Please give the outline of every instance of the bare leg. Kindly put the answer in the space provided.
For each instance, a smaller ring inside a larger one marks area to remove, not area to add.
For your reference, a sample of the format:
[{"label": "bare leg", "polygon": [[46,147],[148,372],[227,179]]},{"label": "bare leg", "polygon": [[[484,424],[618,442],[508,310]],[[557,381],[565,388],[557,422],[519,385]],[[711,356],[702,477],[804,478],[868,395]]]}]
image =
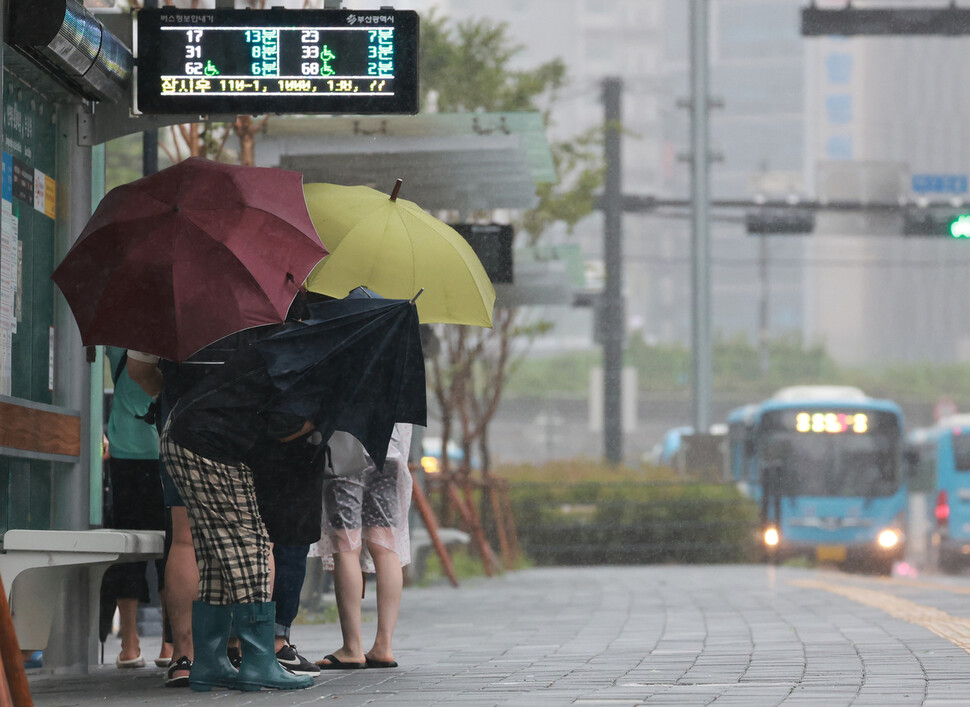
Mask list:
[{"label": "bare leg", "polygon": [[[275,561],[275,557],[272,551],[273,545],[271,542],[270,547],[269,567],[270,565],[270,591],[271,597],[275,586],[276,574]],[[287,640],[281,636],[274,636],[274,652],[278,652],[286,645],[288,645]]]},{"label": "bare leg", "polygon": [[176,659],[186,655],[190,660],[194,657],[191,628],[192,602],[198,597],[199,575],[186,508],[174,505],[171,509],[173,532],[173,537],[165,572],[166,604],[173,635],[173,655]]},{"label": "bare leg", "polygon": [[137,630],[137,616],[138,598],[118,598],[117,603],[119,611],[121,630],[121,651],[119,657],[122,661],[136,659],[140,654],[140,645]]},{"label": "bare leg", "polygon": [[368,549],[374,562],[377,578],[377,632],[373,646],[367,654],[369,659],[381,661],[393,661],[392,641],[399,613],[403,589],[403,572],[398,554],[380,545],[368,542]]},{"label": "bare leg", "polygon": [[273,553],[273,548],[274,544],[270,541],[269,546],[269,555],[268,559],[269,575],[269,592],[271,597],[272,595],[275,584],[275,577],[276,573],[275,562],[275,557]]},{"label": "bare leg", "polygon": [[343,646],[332,654],[342,662],[365,662],[361,634],[361,597],[363,585],[360,562],[360,548],[351,551],[336,553],[334,557],[334,585],[343,642]]},{"label": "bare leg", "polygon": [[[159,653],[159,659],[173,659],[173,645],[164,640],[164,629],[163,632],[163,637]],[[166,597],[166,591],[162,590],[160,594],[162,614],[162,625],[164,626],[167,620]]]}]

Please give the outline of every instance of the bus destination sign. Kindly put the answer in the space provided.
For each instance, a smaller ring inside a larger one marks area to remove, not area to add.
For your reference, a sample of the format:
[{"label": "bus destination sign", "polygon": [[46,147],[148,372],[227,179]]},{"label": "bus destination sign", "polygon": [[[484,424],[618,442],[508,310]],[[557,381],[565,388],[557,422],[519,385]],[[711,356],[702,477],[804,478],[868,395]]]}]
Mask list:
[{"label": "bus destination sign", "polygon": [[418,15],[413,11],[290,10],[279,8],[264,10],[193,10],[162,8],[139,10],[135,17],[136,88],[133,107],[136,112],[151,114],[272,114],[415,114],[418,110]]},{"label": "bus destination sign", "polygon": [[842,412],[800,411],[795,414],[795,428],[798,433],[827,433],[832,434],[851,433],[862,434],[869,431],[870,423],[868,414],[860,412],[854,414]]}]

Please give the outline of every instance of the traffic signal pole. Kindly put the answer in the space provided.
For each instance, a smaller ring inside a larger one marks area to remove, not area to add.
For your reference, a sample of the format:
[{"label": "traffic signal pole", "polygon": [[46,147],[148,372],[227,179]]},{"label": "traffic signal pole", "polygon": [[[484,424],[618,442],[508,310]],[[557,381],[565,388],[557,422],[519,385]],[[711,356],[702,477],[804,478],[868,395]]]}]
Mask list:
[{"label": "traffic signal pole", "polygon": [[690,15],[691,128],[692,264],[692,372],[693,418],[695,433],[705,434],[710,427],[712,384],[712,354],[710,314],[710,209],[709,169],[710,163],[709,135],[708,52],[708,0],[691,0]]},{"label": "traffic signal pole", "polygon": [[[709,169],[710,159],[708,120],[710,105],[708,90],[708,0],[691,0],[691,85],[692,185],[690,204],[692,209],[692,362],[693,414],[695,430],[704,433],[709,429],[711,412],[712,369],[710,311],[710,208]],[[622,216],[624,211],[636,211],[636,207],[628,204],[622,192],[621,145],[621,80],[608,77],[603,84],[605,131],[605,170],[604,189],[599,205],[604,213],[604,259],[605,279],[603,297],[603,422],[605,457],[610,464],[618,464],[622,459],[621,377],[625,332],[625,320],[622,292]],[[651,199],[650,208],[658,204]]]},{"label": "traffic signal pole", "polygon": [[[605,173],[602,204],[604,215],[604,262],[605,276],[602,313],[603,322],[603,425],[605,458],[610,465],[617,465],[622,461],[623,435],[621,412],[621,383],[625,330],[625,319],[622,289],[623,258],[622,245],[622,212],[623,208],[621,150],[621,102],[622,84],[619,78],[606,78],[603,84],[605,131],[604,145]],[[634,396],[635,390],[628,393]]]}]

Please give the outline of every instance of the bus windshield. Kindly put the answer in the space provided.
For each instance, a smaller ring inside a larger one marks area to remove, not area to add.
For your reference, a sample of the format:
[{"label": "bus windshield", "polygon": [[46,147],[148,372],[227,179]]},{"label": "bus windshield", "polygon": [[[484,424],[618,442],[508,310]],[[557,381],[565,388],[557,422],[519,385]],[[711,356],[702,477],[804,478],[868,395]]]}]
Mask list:
[{"label": "bus windshield", "polygon": [[807,435],[777,430],[765,436],[763,449],[772,451],[764,457],[772,457],[782,470],[781,491],[784,496],[857,497],[873,498],[890,496],[895,493],[900,485],[895,452],[896,436],[885,434],[838,435]]}]

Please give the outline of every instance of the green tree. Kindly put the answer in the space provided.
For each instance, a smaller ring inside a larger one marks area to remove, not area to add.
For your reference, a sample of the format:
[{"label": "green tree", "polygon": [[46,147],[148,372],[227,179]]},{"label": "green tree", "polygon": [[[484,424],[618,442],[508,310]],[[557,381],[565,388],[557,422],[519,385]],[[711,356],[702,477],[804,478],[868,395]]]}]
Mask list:
[{"label": "green tree", "polygon": [[507,24],[484,19],[463,21],[451,27],[447,18],[439,17],[434,10],[422,18],[419,67],[422,89],[422,106],[435,105],[440,112],[508,111],[529,111],[541,109],[540,103],[545,102],[547,112],[557,92],[566,83],[566,69],[562,60],[555,59],[530,70],[512,70],[510,63],[523,47],[513,44],[507,33]]},{"label": "green tree", "polygon": [[[568,79],[565,64],[559,57],[528,70],[512,70],[511,63],[524,47],[512,43],[506,23],[497,23],[487,19],[469,20],[451,25],[433,11],[421,21],[420,70],[423,106],[432,106],[440,112],[488,112],[541,111],[546,126],[551,126],[557,99]],[[594,209],[596,194],[603,182],[602,147],[602,128],[596,128],[571,139],[553,142],[550,147],[559,181],[537,185],[538,205],[522,215],[518,225],[528,235],[528,245],[534,245],[548,228],[557,223],[564,223],[570,230]]]},{"label": "green tree", "polygon": [[[546,125],[550,125],[558,92],[567,83],[564,61],[556,59],[527,70],[512,68],[512,62],[522,48],[512,43],[505,24],[483,19],[452,24],[433,13],[422,19],[420,66],[423,107],[443,111],[540,111]],[[458,476],[464,480],[469,510],[471,503],[469,463],[473,447],[478,451],[483,479],[488,480],[491,465],[488,427],[497,410],[508,377],[521,363],[528,347],[517,345],[524,340],[529,341],[550,327],[546,322],[529,322],[521,310],[498,306],[493,315],[493,329],[447,325],[435,326],[441,346],[431,360],[429,380],[442,416],[442,449],[446,449],[449,439],[456,439],[464,451],[464,460]],[[595,193],[602,183],[601,150],[597,131],[551,145],[558,182],[538,186],[538,206],[522,215],[516,226],[532,246],[552,224],[565,223],[569,229],[593,210]],[[443,470],[448,471],[448,459],[442,458]],[[486,494],[482,494],[482,507],[487,508]]]}]

